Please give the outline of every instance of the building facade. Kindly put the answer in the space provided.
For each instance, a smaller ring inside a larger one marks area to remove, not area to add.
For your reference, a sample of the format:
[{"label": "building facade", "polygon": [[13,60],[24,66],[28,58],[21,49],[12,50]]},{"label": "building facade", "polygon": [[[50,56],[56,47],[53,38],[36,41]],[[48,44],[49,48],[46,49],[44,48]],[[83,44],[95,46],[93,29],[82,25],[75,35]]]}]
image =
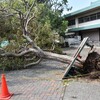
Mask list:
[{"label": "building facade", "polygon": [[75,33],[76,35],[80,35],[82,40],[84,37],[89,37],[91,41],[92,42],[96,44],[96,42],[98,46],[99,44],[97,43],[100,43],[100,0],[97,0],[97,1],[90,4],[91,5],[87,7],[71,13],[66,15],[65,14],[65,19],[68,20],[68,33]]}]

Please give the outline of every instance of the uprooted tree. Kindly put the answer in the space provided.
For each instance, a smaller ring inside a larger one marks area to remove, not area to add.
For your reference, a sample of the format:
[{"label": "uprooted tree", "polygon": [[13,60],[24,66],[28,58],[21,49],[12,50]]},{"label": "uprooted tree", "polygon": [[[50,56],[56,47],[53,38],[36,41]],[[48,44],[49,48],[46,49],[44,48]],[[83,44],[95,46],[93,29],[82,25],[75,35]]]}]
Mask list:
[{"label": "uprooted tree", "polygon": [[[65,62],[68,60],[71,61],[70,57],[69,57],[62,55],[56,54],[49,52],[44,51],[39,47],[43,48],[42,47],[41,45],[43,44],[45,45],[45,47],[49,45],[47,44],[44,44],[46,41],[52,43],[49,43],[53,50],[54,48],[54,43],[52,33],[54,32],[58,32],[59,34],[63,34],[66,28],[67,22],[63,20],[63,19],[61,16],[63,9],[63,5],[67,5],[67,0],[63,0],[59,1],[55,0],[46,0],[42,1],[38,0],[17,0],[19,1],[13,0],[9,0],[5,1],[3,0],[0,2],[2,6],[0,7],[1,18],[5,21],[4,25],[6,26],[2,33],[1,32],[1,36],[4,35],[8,39],[11,41],[9,42],[15,45],[15,47],[16,48],[12,49],[12,45],[10,45],[10,49],[8,48],[5,49],[9,51],[11,51],[3,54],[1,56],[7,57],[14,56],[18,57],[23,56],[26,54],[31,53],[34,55],[39,57],[40,58],[39,61],[35,62],[38,63],[42,57],[43,58],[53,59]],[[20,47],[20,45],[22,46],[23,44],[23,48],[20,49],[22,50],[16,50],[17,47]],[[23,42],[23,41],[27,41],[28,42],[24,47]],[[13,41],[12,40],[11,42],[12,38],[14,38],[15,42]],[[28,65],[32,65],[35,63],[32,63]],[[7,26],[7,30],[6,28]],[[23,38],[24,36],[24,40]],[[38,44],[39,46],[37,46]],[[12,34],[13,33],[15,34]],[[14,52],[11,52],[12,51]],[[19,53],[16,53],[17,52]]]},{"label": "uprooted tree", "polygon": [[[49,47],[49,50],[54,50],[55,45],[54,41],[53,36],[52,34],[55,32],[60,33],[58,34],[63,35],[65,30],[66,30],[67,22],[63,20],[62,16],[61,15],[66,6],[68,11],[67,0],[1,0],[0,2],[2,6],[0,8],[0,14],[1,20],[0,18],[2,28],[0,29],[1,31],[0,35],[2,36],[1,39],[0,37],[1,41],[3,37],[9,40],[10,41],[10,45],[9,45],[5,48],[5,51],[2,50],[2,53],[0,53],[1,61],[5,62],[4,61],[3,58],[10,60],[15,59],[16,59],[16,63],[18,63],[17,58],[20,58],[20,62],[23,62],[21,61],[25,60],[24,65],[24,67],[27,67],[32,65],[37,64],[42,60],[40,59],[50,59],[60,61],[65,63],[69,63],[71,62],[73,58],[69,56],[65,55],[58,54],[44,50],[46,46]],[[85,63],[79,59],[77,60],[80,62],[75,62],[74,65],[83,69],[86,70],[86,61]],[[2,26],[2,22],[5,25]],[[9,65],[9,60],[8,63]],[[49,45],[48,43],[49,41]]]}]

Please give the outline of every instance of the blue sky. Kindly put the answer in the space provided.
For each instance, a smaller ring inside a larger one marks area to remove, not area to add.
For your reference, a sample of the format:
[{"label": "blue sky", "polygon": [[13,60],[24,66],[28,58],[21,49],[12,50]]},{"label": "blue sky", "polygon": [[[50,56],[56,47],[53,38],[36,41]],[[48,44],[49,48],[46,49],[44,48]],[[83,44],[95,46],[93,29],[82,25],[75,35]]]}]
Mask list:
[{"label": "blue sky", "polygon": [[65,10],[64,14],[65,14],[78,10],[86,7],[90,5],[92,1],[93,2],[98,1],[96,0],[68,0],[68,5],[73,7],[71,11],[67,11],[67,13]]}]

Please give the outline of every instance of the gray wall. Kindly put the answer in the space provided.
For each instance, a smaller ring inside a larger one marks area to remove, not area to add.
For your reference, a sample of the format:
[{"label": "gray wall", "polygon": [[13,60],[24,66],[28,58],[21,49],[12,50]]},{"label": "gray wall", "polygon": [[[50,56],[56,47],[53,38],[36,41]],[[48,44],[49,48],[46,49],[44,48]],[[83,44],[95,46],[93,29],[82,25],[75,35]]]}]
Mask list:
[{"label": "gray wall", "polygon": [[89,37],[91,41],[95,42],[99,42],[100,38],[99,40],[100,37],[99,34],[99,29],[94,29],[90,30],[82,31],[81,32],[83,39],[85,37]]}]

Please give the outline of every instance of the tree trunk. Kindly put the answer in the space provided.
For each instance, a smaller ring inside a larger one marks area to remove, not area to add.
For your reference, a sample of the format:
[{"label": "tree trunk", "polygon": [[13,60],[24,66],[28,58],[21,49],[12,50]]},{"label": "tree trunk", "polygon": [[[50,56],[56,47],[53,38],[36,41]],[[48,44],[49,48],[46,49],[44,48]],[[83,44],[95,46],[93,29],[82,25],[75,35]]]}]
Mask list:
[{"label": "tree trunk", "polygon": [[[63,55],[54,53],[41,50],[40,52],[40,50],[38,51],[37,49],[31,48],[29,48],[25,50],[18,54],[16,53],[9,53],[11,52],[0,54],[0,57],[13,57],[11,56],[17,57],[24,56],[26,54],[33,53],[34,55],[39,57],[43,59],[49,59],[58,61],[69,64],[73,59],[74,58],[66,55]],[[75,62],[74,65],[78,67],[82,67],[83,65],[81,63]],[[42,51],[42,52],[41,53],[41,51]]]}]

